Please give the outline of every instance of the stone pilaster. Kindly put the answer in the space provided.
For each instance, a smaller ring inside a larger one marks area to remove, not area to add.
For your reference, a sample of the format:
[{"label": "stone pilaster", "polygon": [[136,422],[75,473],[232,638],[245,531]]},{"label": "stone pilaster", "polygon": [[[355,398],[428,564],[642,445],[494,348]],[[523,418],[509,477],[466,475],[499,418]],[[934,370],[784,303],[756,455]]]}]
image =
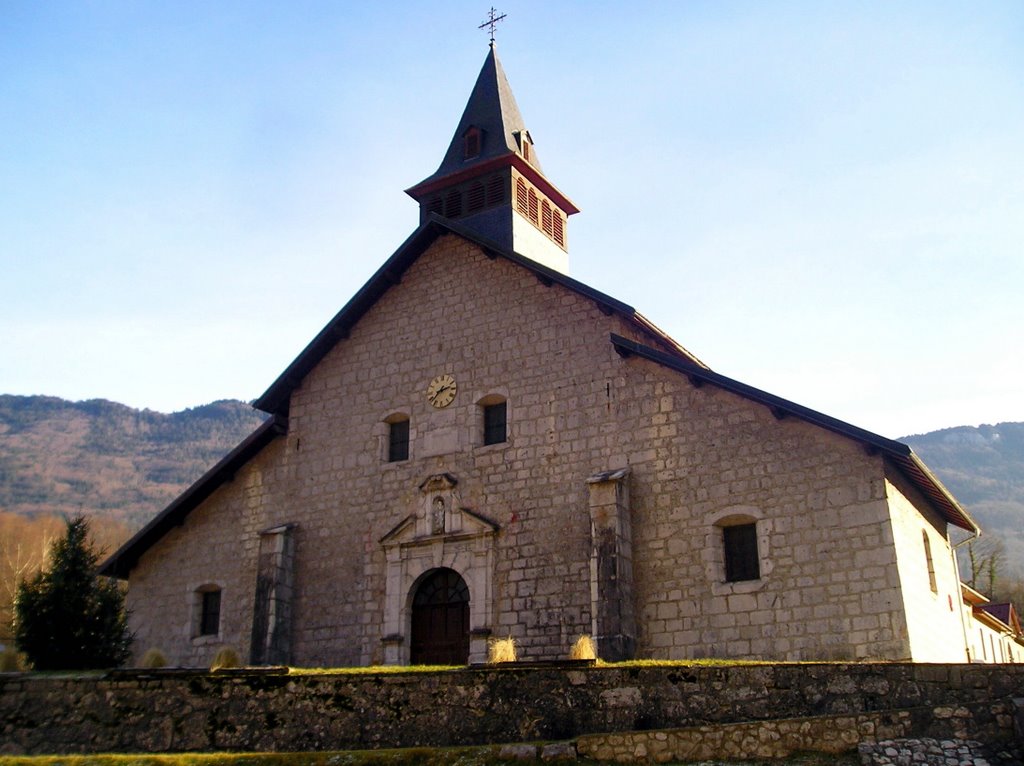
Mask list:
[{"label": "stone pilaster", "polygon": [[595,475],[588,478],[592,544],[590,565],[591,577],[591,609],[594,638],[597,644],[599,657],[607,661],[618,661],[632,658],[635,652],[636,636],[633,588],[632,547],[628,483],[629,469],[625,468]]},{"label": "stone pilaster", "polygon": [[255,665],[273,664],[284,665],[291,663],[293,578],[294,566],[294,525],[284,525],[261,532],[255,598],[251,647],[251,662]]}]

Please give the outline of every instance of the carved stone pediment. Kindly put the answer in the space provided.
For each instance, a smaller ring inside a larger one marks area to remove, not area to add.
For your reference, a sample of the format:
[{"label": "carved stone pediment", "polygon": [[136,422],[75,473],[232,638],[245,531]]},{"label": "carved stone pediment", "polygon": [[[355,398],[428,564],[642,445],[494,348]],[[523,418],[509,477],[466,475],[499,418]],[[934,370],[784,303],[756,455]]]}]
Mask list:
[{"label": "carved stone pediment", "polygon": [[419,495],[414,501],[414,509],[384,536],[379,541],[386,548],[398,545],[426,543],[438,539],[463,539],[495,534],[500,528],[497,523],[462,505],[455,477],[447,473],[428,476],[419,486]]}]

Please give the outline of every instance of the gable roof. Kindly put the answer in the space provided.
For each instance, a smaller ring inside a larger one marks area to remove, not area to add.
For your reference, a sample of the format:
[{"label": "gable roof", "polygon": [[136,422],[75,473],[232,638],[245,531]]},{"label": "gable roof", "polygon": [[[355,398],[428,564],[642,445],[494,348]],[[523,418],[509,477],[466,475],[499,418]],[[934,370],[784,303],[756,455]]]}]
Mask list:
[{"label": "gable roof", "polygon": [[977,534],[979,526],[909,447],[709,370],[705,364],[630,306],[563,274],[524,257],[452,221],[432,214],[393,254],[306,347],[253,405],[273,415],[110,557],[99,570],[102,575],[126,578],[143,554],[174,526],[181,526],[187,515],[279,435],[286,433],[289,398],[296,387],[336,344],[347,337],[352,328],[390,287],[400,283],[404,273],[429,246],[444,234],[455,234],[479,246],[489,258],[502,258],[532,273],[545,287],[557,284],[594,302],[605,315],[617,314],[658,343],[662,348],[646,346],[613,333],[609,337],[618,354],[645,358],[687,376],[694,385],[711,384],[767,406],[779,418],[792,416],[862,443],[868,451],[880,453],[897,466],[922,493],[932,501],[948,523]]},{"label": "gable roof", "polygon": [[505,259],[533,273],[541,283],[547,285],[558,284],[594,302],[606,315],[618,314],[635,324],[638,328],[655,337],[668,353],[679,356],[698,366],[704,366],[697,358],[630,306],[592,288],[564,274],[518,254],[449,219],[432,214],[394,253],[305,348],[254,404],[255,408],[271,413],[287,415],[290,395],[302,380],[338,342],[348,337],[350,330],[390,287],[400,282],[403,274],[430,245],[444,234],[455,234],[468,240],[480,247],[488,257]]},{"label": "gable roof", "polygon": [[610,339],[617,352],[624,356],[636,355],[686,375],[694,386],[710,384],[764,405],[779,419],[791,416],[859,442],[870,452],[882,454],[898,467],[927,498],[932,501],[948,523],[977,534],[980,528],[952,495],[931,472],[909,446],[873,433],[725,376],[617,335],[612,333]]}]

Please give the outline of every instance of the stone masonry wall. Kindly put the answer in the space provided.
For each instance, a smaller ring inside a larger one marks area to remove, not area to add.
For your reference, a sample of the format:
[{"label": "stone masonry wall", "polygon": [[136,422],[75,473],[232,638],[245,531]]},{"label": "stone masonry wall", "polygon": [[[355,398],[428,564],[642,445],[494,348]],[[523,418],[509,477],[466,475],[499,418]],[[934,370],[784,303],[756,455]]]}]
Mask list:
[{"label": "stone masonry wall", "polygon": [[[177,671],[123,671],[95,677],[0,675],[0,754],[74,753],[78,752],[285,751],[483,744],[552,739],[817,716],[849,717],[864,737],[892,735],[974,738],[993,743],[1015,736],[1011,699],[1024,689],[1024,666],[877,664],[802,665],[490,668],[428,673],[304,675],[246,670],[206,674]],[[627,739],[591,739],[591,748],[618,747]],[[876,721],[881,728],[864,728],[866,720]],[[650,735],[647,743],[665,739]]]},{"label": "stone masonry wall", "polygon": [[[396,593],[382,539],[408,516],[423,513],[423,483],[432,476],[451,475],[458,504],[497,525],[487,566],[474,565],[470,626],[479,652],[487,634],[517,639],[523,659],[561,659],[579,634],[603,631],[594,625],[588,476],[628,468],[632,588],[636,654],[653,658],[739,657],[784,660],[913,659],[896,558],[882,459],[843,437],[793,418],[778,418],[766,407],[709,385],[696,387],[684,376],[644,359],[619,357],[609,340],[610,332],[656,346],[659,340],[618,314],[606,315],[594,302],[500,258],[491,259],[469,242],[450,234],[433,243],[303,380],[291,397],[289,429],[141,558],[129,581],[129,604],[138,653],[160,647],[174,666],[205,666],[223,644],[249,658],[260,531],[295,524],[290,665],[336,667],[407,661],[412,592]],[[756,523],[761,561],[760,579],[726,584],[721,547],[722,526],[739,519]],[[222,625],[217,636],[196,636],[196,588],[222,588]],[[508,440],[484,446],[480,401],[494,395],[507,400]],[[465,553],[438,534],[415,565],[464,571]],[[409,459],[387,462],[387,420],[395,416],[409,417]],[[446,409],[433,408],[423,394],[430,379],[441,374],[454,374],[459,394]],[[945,605],[928,602],[914,616],[924,632],[945,633]],[[403,588],[428,571],[405,566]]]}]

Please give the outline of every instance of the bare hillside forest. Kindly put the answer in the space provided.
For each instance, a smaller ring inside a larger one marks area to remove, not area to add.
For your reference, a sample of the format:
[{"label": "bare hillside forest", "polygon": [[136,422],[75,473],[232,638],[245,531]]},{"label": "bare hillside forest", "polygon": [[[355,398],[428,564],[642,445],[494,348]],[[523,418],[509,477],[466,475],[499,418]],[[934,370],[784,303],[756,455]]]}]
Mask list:
[{"label": "bare hillside forest", "polygon": [[[170,414],[135,409],[105,400],[72,402],[53,397],[0,395],[0,645],[9,639],[10,607],[17,581],[35,572],[44,560],[49,540],[62,531],[62,518],[82,514],[90,517],[96,545],[109,552],[116,548],[256,428],[266,416],[242,401],[224,400]],[[985,534],[978,542],[961,548],[962,578],[997,601],[1013,600],[1021,612],[1024,607],[1024,423],[1004,423],[993,426],[959,427],[904,438],[982,526]]]}]

